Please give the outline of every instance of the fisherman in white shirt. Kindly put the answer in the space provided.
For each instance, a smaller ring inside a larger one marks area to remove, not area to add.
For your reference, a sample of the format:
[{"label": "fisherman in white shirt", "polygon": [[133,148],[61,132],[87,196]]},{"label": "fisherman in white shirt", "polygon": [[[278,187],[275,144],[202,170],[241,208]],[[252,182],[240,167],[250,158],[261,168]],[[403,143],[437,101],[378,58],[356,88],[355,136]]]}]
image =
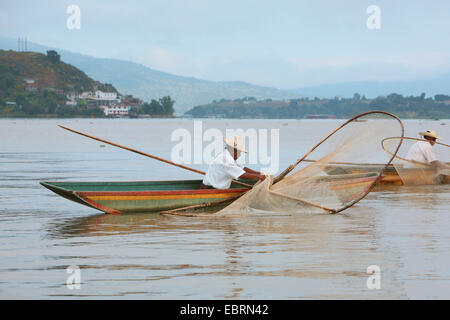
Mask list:
[{"label": "fisherman in white shirt", "polygon": [[435,144],[437,139],[443,140],[437,135],[436,131],[432,130],[428,130],[424,132],[418,132],[426,141],[418,141],[410,148],[406,157],[407,160],[411,160],[417,162],[429,164],[437,167],[444,168],[448,168],[449,166],[442,162],[437,160],[437,159],[432,148]]},{"label": "fisherman in white shirt", "polygon": [[233,180],[238,178],[245,179],[255,179],[264,180],[266,176],[258,172],[245,167],[241,167],[236,161],[240,156],[242,152],[248,153],[248,151],[244,148],[243,143],[240,137],[236,136],[229,140],[230,139],[223,138],[226,145],[225,150],[216,156],[210,164],[203,181],[202,188],[229,189]]}]

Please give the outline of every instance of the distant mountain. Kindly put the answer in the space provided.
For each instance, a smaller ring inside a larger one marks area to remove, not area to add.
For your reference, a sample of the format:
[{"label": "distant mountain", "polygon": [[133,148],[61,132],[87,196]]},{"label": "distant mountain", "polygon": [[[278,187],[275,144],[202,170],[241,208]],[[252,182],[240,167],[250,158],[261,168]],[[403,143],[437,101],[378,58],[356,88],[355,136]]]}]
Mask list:
[{"label": "distant mountain", "polygon": [[[113,84],[121,94],[130,94],[147,101],[169,95],[176,101],[174,106],[176,114],[182,114],[193,107],[208,104],[214,100],[219,101],[223,99],[234,99],[246,97],[253,97],[259,100],[270,98],[279,100],[306,97],[332,98],[336,96],[345,97],[352,97],[355,92],[370,98],[374,98],[378,96],[386,96],[392,93],[396,93],[408,96],[413,95],[418,96],[424,91],[428,97],[437,94],[450,94],[450,74],[432,79],[390,82],[362,81],[326,84],[290,90],[282,90],[274,88],[258,86],[239,81],[227,82],[219,82],[202,80],[190,77],[178,76],[152,69],[140,64],[122,60],[114,59],[97,58],[56,48],[49,47],[29,42],[28,50],[44,53],[48,50],[56,50],[61,56],[61,60],[71,64],[85,72],[88,76],[102,82]],[[17,50],[17,39],[0,37],[0,49],[11,50]]]},{"label": "distant mountain", "polygon": [[[292,98],[297,95],[293,92],[289,92],[272,88],[258,86],[243,82],[218,82],[201,80],[194,78],[178,76],[155,70],[139,64],[123,60],[98,58],[49,47],[29,42],[27,47],[28,51],[34,51],[44,53],[48,50],[56,50],[61,56],[61,60],[73,65],[86,73],[91,78],[114,85],[121,94],[130,94],[147,101],[169,95],[176,101],[174,106],[176,113],[181,114],[197,105],[209,103],[214,100],[239,98],[247,96],[259,99],[269,98],[280,99]],[[9,38],[0,38],[0,49],[11,50],[17,50],[17,40]]]}]

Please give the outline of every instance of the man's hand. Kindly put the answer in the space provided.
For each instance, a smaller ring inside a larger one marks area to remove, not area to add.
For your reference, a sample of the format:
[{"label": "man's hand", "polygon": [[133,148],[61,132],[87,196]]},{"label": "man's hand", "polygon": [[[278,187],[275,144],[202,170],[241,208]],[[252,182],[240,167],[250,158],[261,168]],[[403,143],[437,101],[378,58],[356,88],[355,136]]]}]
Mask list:
[{"label": "man's hand", "polygon": [[257,179],[263,181],[266,177],[266,176],[260,173],[249,173],[247,172],[243,174],[238,178],[244,179],[248,179],[250,180]]},{"label": "man's hand", "polygon": [[431,165],[437,167],[439,169],[450,169],[450,165],[449,165],[446,163],[436,160],[431,162]]}]

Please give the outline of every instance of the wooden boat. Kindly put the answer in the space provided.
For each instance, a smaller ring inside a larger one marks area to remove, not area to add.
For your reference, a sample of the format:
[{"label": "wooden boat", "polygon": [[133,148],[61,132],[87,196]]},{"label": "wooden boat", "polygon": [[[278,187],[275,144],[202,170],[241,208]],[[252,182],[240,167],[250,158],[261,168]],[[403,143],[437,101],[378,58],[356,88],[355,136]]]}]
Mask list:
[{"label": "wooden boat", "polygon": [[[230,189],[200,189],[202,180],[179,180],[177,181],[99,182],[40,182],[43,186],[63,197],[76,202],[111,214],[156,212],[203,204],[209,202],[215,202],[226,203],[228,199],[230,202],[249,190],[233,183]],[[362,188],[369,188],[378,175],[372,173],[365,173],[361,174],[348,174],[319,177],[317,181],[321,183],[325,182],[329,184],[331,189],[346,197],[358,196]],[[249,184],[253,184],[257,181],[239,180]]]},{"label": "wooden boat", "polygon": [[210,202],[231,199],[242,194],[249,189],[233,184],[230,189],[200,189],[202,180],[180,180],[178,181],[160,181],[104,182],[40,182],[43,186],[63,197],[90,207],[97,209],[106,213],[117,214],[128,213],[151,212],[167,210]]},{"label": "wooden boat", "polygon": [[[326,173],[331,175],[340,174],[357,174],[371,172],[379,172],[383,166],[379,165],[341,165],[338,164],[334,165],[330,165],[325,168]],[[436,184],[450,184],[450,175],[439,175],[436,177],[436,172],[434,169],[412,168],[403,168],[404,174],[410,178],[416,176],[418,176],[416,184],[421,184],[421,181],[428,172],[430,176],[432,176],[437,178]],[[376,183],[379,185],[402,185],[404,184],[400,176],[394,166],[390,165],[384,171],[381,179]]]}]

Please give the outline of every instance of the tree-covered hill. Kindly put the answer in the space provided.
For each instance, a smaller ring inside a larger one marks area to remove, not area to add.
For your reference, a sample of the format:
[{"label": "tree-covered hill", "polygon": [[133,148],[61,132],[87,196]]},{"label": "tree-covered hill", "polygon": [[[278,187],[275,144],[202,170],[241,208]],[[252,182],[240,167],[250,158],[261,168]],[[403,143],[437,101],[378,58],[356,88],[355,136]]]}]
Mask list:
[{"label": "tree-covered hill", "polygon": [[[72,93],[78,94],[82,92],[100,90],[106,92],[118,92],[111,84],[103,84],[88,77],[84,72],[69,64],[62,62],[57,52],[53,51],[49,51],[46,55],[35,52],[21,52],[0,50],[0,115],[21,115],[58,114],[67,109],[65,103],[67,100],[66,95]],[[89,110],[88,113],[98,113],[100,110]]]},{"label": "tree-covered hill", "polygon": [[[69,64],[60,61],[59,55],[53,57],[50,50],[50,56],[35,52],[21,52],[0,50],[0,71],[2,75],[2,82],[8,81],[9,83],[14,80],[14,86],[18,88],[23,87],[24,83],[24,78],[28,78],[35,79],[35,84],[40,88],[48,88],[59,89],[67,92],[72,91],[80,92],[87,91],[91,91],[97,87],[104,87],[101,83],[90,78],[82,71]],[[115,88],[110,85],[106,91],[117,92]]]},{"label": "tree-covered hill", "polygon": [[399,94],[391,94],[387,96],[381,96],[374,99],[368,99],[356,93],[353,98],[315,99],[304,98],[279,101],[267,99],[268,100],[257,100],[253,98],[248,98],[229,100],[214,101],[210,104],[197,106],[185,113],[195,118],[210,117],[233,118],[248,118],[285,119],[316,118],[325,117],[348,118],[358,114],[374,110],[383,110],[394,114],[402,118],[431,119],[450,119],[450,96],[440,94],[426,98],[424,93],[419,96],[410,96],[406,97]]}]

